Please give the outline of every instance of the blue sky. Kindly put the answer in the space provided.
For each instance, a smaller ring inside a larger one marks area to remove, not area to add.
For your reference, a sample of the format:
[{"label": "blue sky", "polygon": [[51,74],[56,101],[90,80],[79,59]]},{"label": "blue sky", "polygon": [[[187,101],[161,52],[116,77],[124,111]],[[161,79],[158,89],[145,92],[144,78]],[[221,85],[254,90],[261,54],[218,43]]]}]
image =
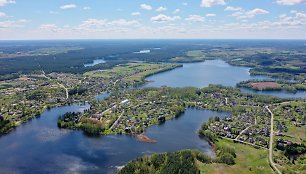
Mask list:
[{"label": "blue sky", "polygon": [[23,39],[117,39],[150,38],[158,39],[161,38],[190,38],[213,39],[306,39],[306,0],[0,0],[0,40]]}]

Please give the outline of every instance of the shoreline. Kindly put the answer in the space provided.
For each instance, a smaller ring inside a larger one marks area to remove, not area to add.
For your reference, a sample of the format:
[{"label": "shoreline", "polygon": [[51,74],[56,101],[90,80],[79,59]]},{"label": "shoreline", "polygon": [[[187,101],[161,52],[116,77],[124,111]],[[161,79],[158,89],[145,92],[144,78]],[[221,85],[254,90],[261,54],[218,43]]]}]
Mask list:
[{"label": "shoreline", "polygon": [[136,137],[137,141],[143,142],[144,143],[157,143],[157,140],[152,139],[147,136],[143,133],[139,134],[137,134]]}]

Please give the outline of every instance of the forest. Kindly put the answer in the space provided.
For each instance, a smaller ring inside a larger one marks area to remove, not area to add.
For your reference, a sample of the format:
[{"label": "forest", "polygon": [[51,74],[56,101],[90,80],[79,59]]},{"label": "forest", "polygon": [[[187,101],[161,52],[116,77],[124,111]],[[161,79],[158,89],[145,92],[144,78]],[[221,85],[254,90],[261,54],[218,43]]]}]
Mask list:
[{"label": "forest", "polygon": [[236,154],[235,149],[226,146],[216,145],[216,158],[213,158],[197,150],[186,150],[169,153],[155,154],[138,158],[128,163],[123,169],[119,171],[119,174],[141,174],[145,173],[152,174],[158,173],[163,174],[200,174],[197,163],[211,164],[212,163],[223,163],[229,165],[234,165],[235,163]]}]

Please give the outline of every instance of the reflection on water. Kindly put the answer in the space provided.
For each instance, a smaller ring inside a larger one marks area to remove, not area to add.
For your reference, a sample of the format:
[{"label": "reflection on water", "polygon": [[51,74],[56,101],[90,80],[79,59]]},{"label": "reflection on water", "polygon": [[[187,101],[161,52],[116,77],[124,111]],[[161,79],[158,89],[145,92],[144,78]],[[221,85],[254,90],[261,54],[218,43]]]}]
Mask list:
[{"label": "reflection on water", "polygon": [[[222,60],[209,60],[204,62],[198,63],[184,63],[183,67],[179,68],[169,71],[153,75],[146,78],[149,82],[142,87],[159,87],[163,86],[176,87],[186,87],[191,86],[201,88],[206,87],[210,84],[220,84],[224,86],[230,86],[235,87],[237,83],[248,80],[253,79],[263,80],[264,79],[272,79],[264,76],[250,76],[249,72],[250,68],[233,66],[229,64]],[[257,91],[242,89],[244,92],[251,93],[266,95],[270,95],[285,98],[306,98],[306,92],[302,92],[292,93],[284,91]]]},{"label": "reflection on water", "polygon": [[147,84],[146,83],[145,87],[158,87],[162,86],[177,87],[183,87],[190,86],[202,88],[202,87],[206,87],[210,84],[220,84],[226,86],[235,86],[238,82],[247,80],[252,79],[263,79],[266,77],[258,76],[252,77],[249,72],[250,68],[233,66],[230,65],[224,61],[220,60],[209,60],[204,62],[198,63],[184,63],[183,67],[174,69],[174,70],[156,74],[148,77],[147,80],[151,82]]},{"label": "reflection on water", "polygon": [[49,111],[45,111],[41,117],[19,127],[14,131],[0,138],[0,173],[64,173],[114,173],[118,167],[135,158],[145,154],[169,152],[185,149],[198,149],[210,155],[213,155],[212,150],[207,141],[203,140],[197,135],[197,131],[203,122],[208,120],[209,117],[217,115],[224,116],[228,113],[223,113],[204,110],[189,109],[178,119],[169,120],[165,124],[152,126],[146,132],[148,136],[157,140],[158,142],[154,144],[148,144],[140,142],[128,135],[113,135],[97,137],[89,137],[85,135],[80,131],[75,131],[57,128],[57,116],[70,111],[81,111],[88,108],[89,104],[81,109],[79,105],[72,105],[61,107],[53,108]]}]

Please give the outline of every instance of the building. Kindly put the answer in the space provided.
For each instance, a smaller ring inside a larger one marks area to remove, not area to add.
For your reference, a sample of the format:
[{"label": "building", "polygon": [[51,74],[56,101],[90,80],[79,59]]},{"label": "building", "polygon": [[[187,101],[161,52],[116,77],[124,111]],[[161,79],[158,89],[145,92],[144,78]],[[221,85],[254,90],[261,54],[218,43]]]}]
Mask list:
[{"label": "building", "polygon": [[122,105],[128,105],[129,100],[127,99],[124,100],[119,103]]}]

